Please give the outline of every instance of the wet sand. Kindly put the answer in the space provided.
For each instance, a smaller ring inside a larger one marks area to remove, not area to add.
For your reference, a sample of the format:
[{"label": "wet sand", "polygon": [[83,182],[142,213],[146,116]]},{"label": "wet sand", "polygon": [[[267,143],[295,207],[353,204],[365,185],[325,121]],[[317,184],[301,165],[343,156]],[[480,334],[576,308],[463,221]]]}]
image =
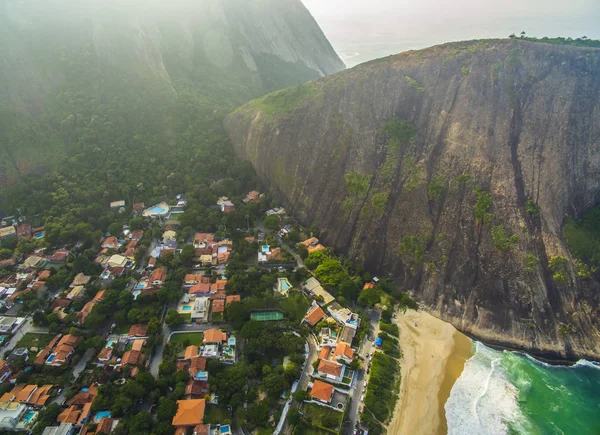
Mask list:
[{"label": "wet sand", "polygon": [[444,405],[455,382],[462,372],[465,362],[473,353],[471,340],[457,330],[451,325],[436,318],[425,312],[408,311],[404,314],[400,313],[394,319],[400,330],[400,344],[403,354],[401,365],[402,380],[400,394],[393,417],[388,429],[389,435],[399,435],[410,434],[419,435],[446,434],[447,428],[445,417]]}]

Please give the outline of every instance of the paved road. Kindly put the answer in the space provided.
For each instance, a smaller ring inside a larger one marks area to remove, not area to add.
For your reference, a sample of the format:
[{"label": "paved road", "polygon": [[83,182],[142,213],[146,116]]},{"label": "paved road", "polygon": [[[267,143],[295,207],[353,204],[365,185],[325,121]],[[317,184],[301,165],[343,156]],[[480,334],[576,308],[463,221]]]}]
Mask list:
[{"label": "paved road", "polygon": [[369,360],[365,357],[368,352],[371,356],[374,350],[373,341],[368,338],[371,337],[375,338],[379,333],[379,325],[380,313],[377,311],[368,311],[367,313],[370,318],[370,330],[361,344],[358,353],[358,355],[364,358],[363,369],[359,371],[356,382],[351,393],[352,402],[350,411],[348,417],[350,421],[347,423],[345,433],[353,433],[354,429],[359,418],[360,411],[362,410],[363,404],[360,400],[363,394],[363,387],[368,380],[368,376],[366,372]]},{"label": "paved road", "polygon": [[4,353],[12,350],[25,334],[30,333],[48,333],[48,328],[44,327],[37,327],[32,325],[32,318],[28,315],[23,321],[19,327],[19,328],[8,342],[2,349],[3,354]]}]

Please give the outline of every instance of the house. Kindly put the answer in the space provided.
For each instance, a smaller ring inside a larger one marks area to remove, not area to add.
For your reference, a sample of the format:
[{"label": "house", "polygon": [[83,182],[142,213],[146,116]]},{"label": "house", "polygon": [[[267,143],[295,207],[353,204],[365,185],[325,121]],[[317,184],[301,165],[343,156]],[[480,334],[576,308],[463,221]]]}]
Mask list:
[{"label": "house", "polygon": [[156,261],[157,261],[155,257],[150,257],[148,261],[147,269],[154,269],[156,265]]},{"label": "house", "polygon": [[91,279],[91,276],[87,276],[81,272],[75,276],[73,280],[69,286],[71,288],[73,288],[77,286],[84,286],[88,284]]},{"label": "house", "polygon": [[57,264],[64,263],[70,252],[69,250],[56,250],[49,258],[48,256],[48,261],[51,263]]},{"label": "house", "polygon": [[281,216],[286,214],[286,210],[280,207],[276,207],[276,208],[271,209],[266,212],[266,216],[279,215]]},{"label": "house", "polygon": [[33,236],[31,224],[21,224],[17,229],[17,237],[20,238],[24,238],[28,239],[32,237]]},{"label": "house", "polygon": [[135,241],[139,243],[143,237],[144,233],[144,231],[142,230],[135,230],[131,232],[130,237],[129,235],[130,240]]},{"label": "house", "polygon": [[354,357],[354,351],[349,344],[341,342],[337,345],[333,354],[333,359],[339,362],[342,362],[346,364],[350,364]]},{"label": "house", "polygon": [[199,354],[199,350],[198,346],[193,345],[189,345],[191,346],[186,347],[183,360],[190,360],[194,357],[197,357]]},{"label": "house", "polygon": [[184,396],[186,400],[202,398],[206,397],[210,392],[210,386],[207,380],[198,380],[191,378],[187,380]]},{"label": "house", "polygon": [[11,363],[12,362],[21,358],[24,358],[24,361],[28,361],[29,357],[29,352],[27,348],[21,347],[19,348],[15,348],[6,358],[7,362]]},{"label": "house", "polygon": [[113,210],[119,210],[125,207],[125,200],[118,200],[116,201],[110,202],[110,208]]},{"label": "house", "polygon": [[177,233],[176,232],[171,230],[168,230],[163,233],[163,238],[162,236],[163,242],[172,241],[176,241],[177,237]]},{"label": "house", "polygon": [[281,260],[281,248],[277,247],[271,249],[269,245],[264,245],[260,247],[258,254],[258,263],[265,263],[272,260]]},{"label": "house", "polygon": [[322,298],[321,305],[326,305],[334,301],[336,299],[332,295],[323,288],[320,283],[315,277],[310,277],[303,285],[304,289],[314,296],[316,298]]},{"label": "house", "polygon": [[201,282],[204,276],[203,274],[186,274],[184,278],[184,287],[190,287]]},{"label": "house", "polygon": [[344,326],[339,336],[338,342],[343,343],[352,344],[353,339],[357,332],[356,328],[352,328],[347,326]]},{"label": "house", "polygon": [[67,294],[66,299],[72,300],[77,298],[81,298],[82,297],[81,293],[83,292],[84,288],[84,286],[80,285],[73,287],[69,293]]},{"label": "house", "polygon": [[104,416],[103,416],[98,423],[98,424],[96,428],[95,435],[105,434],[109,434],[114,430],[117,425],[119,421],[119,420],[114,419]]},{"label": "house", "polygon": [[34,269],[38,267],[43,267],[43,266],[46,261],[44,258],[34,255],[33,255],[29,257],[22,263],[21,268],[24,269]]},{"label": "house", "polygon": [[241,302],[241,296],[239,295],[230,295],[226,297],[226,305],[228,305],[234,302]]},{"label": "house", "polygon": [[300,242],[300,244],[305,246],[306,247],[308,252],[311,253],[316,251],[320,251],[325,249],[325,247],[319,243],[319,239],[315,237],[312,237],[302,242]]},{"label": "house", "polygon": [[363,290],[372,289],[375,287],[375,283],[371,281],[372,282],[365,283],[363,287]]},{"label": "house", "polygon": [[103,300],[103,297],[105,293],[105,290],[101,290],[97,292],[92,301],[97,303]]},{"label": "house", "polygon": [[360,318],[358,314],[354,313],[347,308],[341,307],[336,301],[327,307],[327,309],[333,318],[338,322],[347,327],[357,329],[360,323]]},{"label": "house", "polygon": [[227,213],[231,212],[235,210],[235,207],[233,203],[226,197],[220,197],[218,201],[217,200],[217,205],[219,205],[223,213]]},{"label": "house", "polygon": [[50,278],[51,275],[51,271],[49,270],[43,270],[38,274],[37,279],[39,281],[45,281]]},{"label": "house", "polygon": [[189,294],[192,295],[210,295],[211,293],[211,288],[212,288],[210,283],[202,283],[202,282],[192,286],[189,290]]},{"label": "house", "polygon": [[4,240],[9,238],[16,237],[17,233],[17,232],[14,226],[6,226],[8,227],[4,227],[0,228],[0,240]]},{"label": "house", "polygon": [[94,306],[95,308],[96,302],[92,301],[87,302],[82,308],[77,315],[79,320],[79,322],[82,326],[84,324],[85,320],[93,310]]},{"label": "house", "polygon": [[58,426],[48,426],[44,428],[42,435],[70,435],[74,433],[73,424],[69,423],[62,423]]},{"label": "house", "polygon": [[117,268],[125,268],[129,260],[124,256],[116,254],[110,257],[107,263],[108,267]]},{"label": "house", "polygon": [[196,233],[194,239],[194,247],[198,249],[199,248],[205,248],[207,247],[214,242],[214,234],[208,233]]},{"label": "house", "polygon": [[312,327],[313,327],[323,319],[327,316],[320,306],[313,306],[306,315],[303,320],[305,322],[311,326]]},{"label": "house", "polygon": [[154,270],[150,276],[149,281],[153,286],[162,286],[166,280],[167,276],[167,267],[163,266],[159,268]]},{"label": "house", "polygon": [[4,360],[0,360],[0,383],[2,383],[12,374],[11,369],[8,363]]},{"label": "house", "polygon": [[102,242],[101,247],[107,249],[118,250],[121,246],[119,241],[118,241],[117,237],[113,236],[109,236]]},{"label": "house", "polygon": [[138,215],[142,213],[145,207],[144,203],[134,203],[132,206],[133,213],[136,215]]},{"label": "house", "polygon": [[330,403],[333,396],[334,390],[334,386],[330,384],[323,382],[319,380],[315,380],[311,389],[310,394],[311,398],[318,401],[328,404]]},{"label": "house", "polygon": [[130,327],[128,334],[129,338],[136,337],[140,337],[147,338],[147,325],[145,324],[135,324]]},{"label": "house", "polygon": [[203,343],[208,344],[213,343],[217,343],[221,344],[227,341],[227,334],[219,329],[214,328],[208,330],[204,332]]},{"label": "house", "polygon": [[102,349],[97,356],[97,360],[102,364],[107,364],[108,362],[112,360],[113,355],[113,351],[112,347],[103,347]]},{"label": "house", "polygon": [[208,379],[208,375],[206,371],[206,366],[207,358],[199,356],[195,356],[190,359],[190,364],[188,370],[191,377],[195,379]]},{"label": "house", "polygon": [[259,193],[258,191],[250,191],[243,200],[243,202],[247,204],[250,203],[259,203],[262,199],[264,195]]},{"label": "house", "polygon": [[40,407],[45,406],[46,402],[50,399],[50,392],[54,387],[54,385],[44,385],[39,387],[34,384],[20,384],[15,386],[11,390],[0,397],[0,403],[7,403],[14,402],[36,406]]},{"label": "house", "polygon": [[144,361],[144,357],[142,352],[138,350],[133,350],[126,351],[123,355],[121,362],[122,365],[141,366]]},{"label": "house", "polygon": [[218,314],[223,315],[225,307],[225,300],[221,299],[216,299],[212,301],[211,310],[212,314]]},{"label": "house", "polygon": [[177,401],[178,408],[176,414],[172,420],[172,425],[177,429],[184,428],[192,428],[198,425],[202,424],[205,410],[205,399],[193,399],[191,400],[181,400]]},{"label": "house", "polygon": [[81,337],[77,337],[70,334],[63,335],[65,336],[58,335],[53,338],[47,346],[38,352],[34,361],[34,365],[41,365],[43,364],[57,367],[68,363],[75,351],[76,344],[80,341]]},{"label": "house", "polygon": [[343,378],[344,366],[338,363],[323,359],[321,359],[318,364],[317,371],[318,376],[325,378],[334,382],[341,382]]}]

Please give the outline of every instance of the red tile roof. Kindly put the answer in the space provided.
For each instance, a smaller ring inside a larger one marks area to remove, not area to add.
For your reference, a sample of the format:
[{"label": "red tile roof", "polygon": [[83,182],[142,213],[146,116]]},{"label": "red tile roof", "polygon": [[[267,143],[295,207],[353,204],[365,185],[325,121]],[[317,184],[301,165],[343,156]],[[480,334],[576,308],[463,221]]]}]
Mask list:
[{"label": "red tile roof", "polygon": [[146,333],[147,325],[145,324],[135,324],[130,327],[128,335],[134,337],[143,337],[147,336],[147,331]]},{"label": "red tile roof", "polygon": [[311,397],[312,397],[325,402],[330,402],[333,394],[334,389],[333,385],[323,382],[319,380],[315,380],[312,388],[310,393]]},{"label": "red tile roof", "polygon": [[319,307],[318,306],[313,309],[306,315],[304,319],[312,326],[314,326],[321,320],[326,316],[325,312]]},{"label": "red tile roof", "polygon": [[205,399],[194,399],[192,400],[183,400],[177,401],[178,407],[177,412],[172,421],[172,425],[176,427],[191,427],[202,424],[205,408]]},{"label": "red tile roof", "polygon": [[225,305],[225,301],[222,299],[216,299],[212,301],[212,304],[211,309],[213,313],[224,313]]},{"label": "red tile roof", "polygon": [[324,373],[338,377],[342,375],[343,366],[340,364],[326,360],[320,360],[317,370],[320,372]]},{"label": "red tile roof", "polygon": [[229,304],[235,302],[240,302],[241,300],[241,296],[239,295],[230,295],[226,297],[226,304]]}]

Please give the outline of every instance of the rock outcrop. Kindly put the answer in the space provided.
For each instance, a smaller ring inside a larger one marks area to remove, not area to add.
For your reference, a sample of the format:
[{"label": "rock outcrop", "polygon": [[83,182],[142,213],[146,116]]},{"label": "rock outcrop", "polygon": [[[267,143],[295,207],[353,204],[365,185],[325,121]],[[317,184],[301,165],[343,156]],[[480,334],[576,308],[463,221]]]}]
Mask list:
[{"label": "rock outcrop", "polygon": [[375,60],[335,75],[269,95],[239,108],[226,119],[226,127],[239,155],[252,162],[261,178],[278,193],[286,208],[303,222],[319,225],[327,243],[343,254],[364,263],[376,273],[388,275],[404,289],[409,290],[433,313],[474,337],[555,358],[600,358],[599,304],[600,288],[595,278],[580,280],[560,230],[566,216],[576,216],[600,202],[600,50],[509,40],[490,40],[449,44]]}]

